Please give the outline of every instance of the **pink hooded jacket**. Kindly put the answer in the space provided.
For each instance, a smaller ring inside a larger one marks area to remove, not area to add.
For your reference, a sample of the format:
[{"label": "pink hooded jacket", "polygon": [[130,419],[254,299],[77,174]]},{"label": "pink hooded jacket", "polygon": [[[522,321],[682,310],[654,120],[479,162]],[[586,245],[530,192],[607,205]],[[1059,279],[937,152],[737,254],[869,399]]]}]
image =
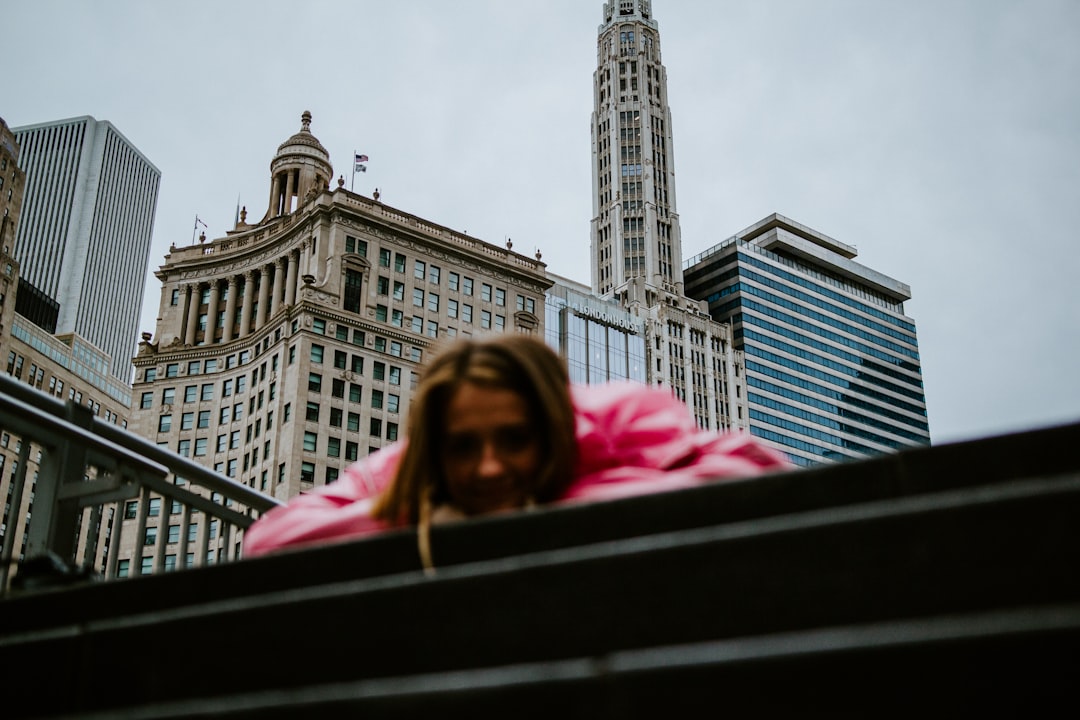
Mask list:
[{"label": "pink hooded jacket", "polygon": [[[792,467],[782,454],[762,445],[743,433],[720,434],[699,430],[685,405],[664,389],[623,382],[572,388],[578,453],[573,480],[555,504],[613,499],[696,486],[725,478],[750,476]],[[268,511],[244,533],[244,554],[249,557],[292,546],[347,540],[391,529],[392,525],[369,516],[374,497],[392,481],[405,445],[404,440],[351,465],[338,481],[292,499],[287,505]]]}]

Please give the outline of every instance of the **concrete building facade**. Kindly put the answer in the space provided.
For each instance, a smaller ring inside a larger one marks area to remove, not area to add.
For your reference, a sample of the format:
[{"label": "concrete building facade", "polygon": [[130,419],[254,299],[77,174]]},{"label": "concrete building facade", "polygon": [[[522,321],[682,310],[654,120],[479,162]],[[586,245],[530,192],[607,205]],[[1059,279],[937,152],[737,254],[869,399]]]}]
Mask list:
[{"label": "concrete building facade", "polygon": [[911,297],[908,285],[856,263],[856,249],[776,213],[685,262],[686,292],[707,303],[713,319],[732,324],[735,345],[744,355],[751,432],[803,465],[854,459],[893,451],[909,445],[929,444],[930,439],[915,324],[904,312],[904,302]]},{"label": "concrete building facade", "polygon": [[281,144],[271,163],[271,206],[262,221],[249,226],[244,211],[237,226],[223,237],[171,249],[157,275],[163,284],[155,336],[145,334],[136,357],[132,426],[137,433],[281,500],[335,480],[347,465],[403,436],[418,369],[436,344],[450,338],[501,332],[543,333],[545,291],[551,286],[543,263],[411,215],[345,189],[340,177],[334,190],[326,186],[333,173],[329,155],[310,130],[311,114],[303,113],[301,130]]},{"label": "concrete building facade", "polygon": [[13,129],[21,149],[20,164],[27,177],[15,255],[22,267],[21,277],[59,304],[56,333],[77,333],[109,354],[111,375],[129,384],[132,376],[131,360],[138,338],[138,329],[161,172],[110,123],[86,116]]},{"label": "concrete building facade", "polygon": [[701,427],[709,429],[746,429],[746,411],[740,354],[734,351],[730,327],[713,321],[702,304],[687,297],[683,292],[681,234],[676,203],[672,122],[667,100],[667,74],[661,59],[659,30],[649,0],[611,0],[603,4],[603,22],[598,29],[597,68],[594,74],[594,110],[591,121],[594,218],[591,223],[592,290],[603,298],[611,298],[643,324],[646,350],[645,381],[670,386],[673,393],[689,405]]}]

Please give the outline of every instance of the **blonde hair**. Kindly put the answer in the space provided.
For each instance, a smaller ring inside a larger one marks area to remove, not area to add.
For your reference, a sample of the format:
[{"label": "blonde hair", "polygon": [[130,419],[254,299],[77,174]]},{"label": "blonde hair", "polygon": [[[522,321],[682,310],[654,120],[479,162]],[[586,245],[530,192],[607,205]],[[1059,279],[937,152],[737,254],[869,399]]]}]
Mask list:
[{"label": "blonde hair", "polygon": [[442,461],[447,408],[454,393],[462,383],[511,390],[524,399],[537,436],[542,463],[526,495],[541,503],[556,499],[571,481],[576,455],[574,411],[570,399],[568,374],[563,361],[544,343],[527,335],[507,334],[456,341],[446,346],[428,365],[411,400],[407,446],[392,482],[377,500],[371,515],[395,524],[418,524],[431,507],[449,501],[449,495]]}]

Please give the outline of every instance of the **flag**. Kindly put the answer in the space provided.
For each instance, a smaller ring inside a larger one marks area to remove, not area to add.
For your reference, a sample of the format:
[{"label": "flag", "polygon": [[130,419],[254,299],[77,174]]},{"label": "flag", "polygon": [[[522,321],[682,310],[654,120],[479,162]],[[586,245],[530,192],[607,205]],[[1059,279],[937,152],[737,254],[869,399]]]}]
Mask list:
[{"label": "flag", "polygon": [[357,164],[369,161],[369,157],[365,154],[355,154],[355,161]]},{"label": "flag", "polygon": [[205,222],[204,222],[196,215],[195,219],[196,225],[196,226],[201,225],[205,228],[207,228],[207,226]]},{"label": "flag", "polygon": [[366,172],[367,169],[365,165],[359,164],[357,164],[355,170],[355,171],[360,172]]}]

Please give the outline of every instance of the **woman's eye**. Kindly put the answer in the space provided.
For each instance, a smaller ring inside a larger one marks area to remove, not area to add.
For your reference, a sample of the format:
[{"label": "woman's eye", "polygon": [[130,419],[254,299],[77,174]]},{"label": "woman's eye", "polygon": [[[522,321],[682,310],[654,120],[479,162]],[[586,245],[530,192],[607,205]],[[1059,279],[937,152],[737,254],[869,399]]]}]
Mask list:
[{"label": "woman's eye", "polygon": [[525,449],[532,443],[533,439],[532,434],[528,427],[520,427],[506,428],[500,431],[497,438],[498,446],[505,451],[510,452],[518,452]]},{"label": "woman's eye", "polygon": [[446,442],[444,449],[447,457],[457,459],[470,457],[476,453],[478,447],[478,443],[477,439],[471,436],[458,435],[449,437]]}]

